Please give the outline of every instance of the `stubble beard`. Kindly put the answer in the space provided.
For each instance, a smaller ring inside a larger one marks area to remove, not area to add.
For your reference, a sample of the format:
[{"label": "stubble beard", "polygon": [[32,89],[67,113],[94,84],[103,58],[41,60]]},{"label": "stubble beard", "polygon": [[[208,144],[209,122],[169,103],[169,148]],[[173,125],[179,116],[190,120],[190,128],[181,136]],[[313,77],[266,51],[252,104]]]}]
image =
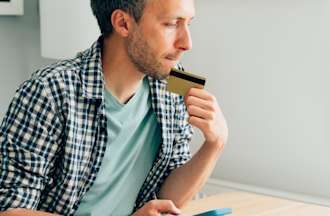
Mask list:
[{"label": "stubble beard", "polygon": [[169,73],[164,67],[157,59],[155,53],[148,43],[144,38],[141,32],[140,33],[138,29],[135,32],[128,37],[126,45],[127,49],[127,52],[130,59],[137,69],[142,73],[152,77],[155,79],[160,80],[166,79],[168,77]]}]

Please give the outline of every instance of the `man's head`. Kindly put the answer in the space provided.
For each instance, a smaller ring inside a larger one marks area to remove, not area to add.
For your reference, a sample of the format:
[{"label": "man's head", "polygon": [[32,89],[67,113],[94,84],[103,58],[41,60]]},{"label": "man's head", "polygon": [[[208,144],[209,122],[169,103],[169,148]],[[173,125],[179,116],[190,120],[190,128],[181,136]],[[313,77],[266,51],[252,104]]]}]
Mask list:
[{"label": "man's head", "polygon": [[106,37],[111,37],[114,33],[124,40],[125,48],[130,60],[140,72],[151,76],[158,79],[166,78],[171,68],[177,63],[183,52],[192,48],[191,39],[188,26],[193,18],[195,13],[193,0],[91,0],[92,10],[98,21],[101,32]]}]

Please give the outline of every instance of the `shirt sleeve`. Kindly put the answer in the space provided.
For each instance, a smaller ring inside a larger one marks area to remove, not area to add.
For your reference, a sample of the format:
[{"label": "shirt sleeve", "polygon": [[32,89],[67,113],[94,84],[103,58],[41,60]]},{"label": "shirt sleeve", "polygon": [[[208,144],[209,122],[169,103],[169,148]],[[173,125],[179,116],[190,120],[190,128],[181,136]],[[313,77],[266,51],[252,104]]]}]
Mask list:
[{"label": "shirt sleeve", "polygon": [[60,134],[60,130],[61,126],[57,117],[54,107],[51,102],[50,92],[46,91],[41,81],[37,80],[29,80],[22,84],[16,93],[10,104],[7,112],[0,127],[0,212],[12,208],[19,208],[36,209],[40,199],[41,192],[49,180],[48,174],[50,169],[50,162],[54,157],[58,146],[56,141]]},{"label": "shirt sleeve", "polygon": [[189,145],[190,142],[193,134],[193,128],[188,122],[189,115],[188,114],[187,109],[184,103],[184,100],[182,96],[179,96],[178,101],[176,107],[175,123],[174,126],[175,126],[174,131],[176,131],[173,146],[172,154],[168,169],[167,174],[174,169],[175,169],[181,166],[191,159],[191,155]]}]

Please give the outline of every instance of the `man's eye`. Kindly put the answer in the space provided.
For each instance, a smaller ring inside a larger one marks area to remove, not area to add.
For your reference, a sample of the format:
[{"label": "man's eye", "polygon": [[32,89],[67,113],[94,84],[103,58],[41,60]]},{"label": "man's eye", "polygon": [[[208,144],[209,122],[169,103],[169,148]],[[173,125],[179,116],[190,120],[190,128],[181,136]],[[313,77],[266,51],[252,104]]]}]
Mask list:
[{"label": "man's eye", "polygon": [[170,27],[176,27],[178,25],[175,23],[165,23],[165,26]]}]

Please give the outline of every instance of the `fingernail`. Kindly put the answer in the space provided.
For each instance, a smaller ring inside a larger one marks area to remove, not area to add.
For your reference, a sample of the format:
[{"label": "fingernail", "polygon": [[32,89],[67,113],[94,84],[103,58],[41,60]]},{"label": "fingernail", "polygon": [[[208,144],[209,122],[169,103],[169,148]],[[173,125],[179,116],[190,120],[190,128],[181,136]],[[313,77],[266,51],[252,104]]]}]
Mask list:
[{"label": "fingernail", "polygon": [[175,208],[175,215],[177,215],[181,214],[181,210],[177,208]]}]

